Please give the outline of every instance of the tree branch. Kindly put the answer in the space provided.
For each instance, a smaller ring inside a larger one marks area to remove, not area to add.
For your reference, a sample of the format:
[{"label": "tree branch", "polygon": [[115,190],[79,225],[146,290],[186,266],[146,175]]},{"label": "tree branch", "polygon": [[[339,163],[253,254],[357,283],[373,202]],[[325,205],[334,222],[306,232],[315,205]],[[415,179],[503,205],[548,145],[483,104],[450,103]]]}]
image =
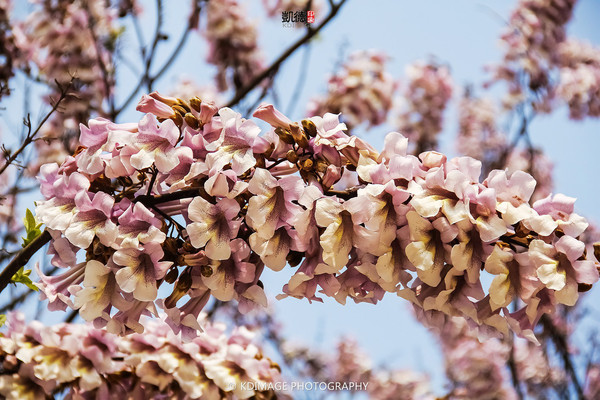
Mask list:
[{"label": "tree branch", "polygon": [[31,242],[16,255],[0,274],[0,292],[2,292],[11,281],[13,276],[21,267],[25,266],[31,257],[47,243],[51,240],[51,236],[47,228],[43,233]]},{"label": "tree branch", "polygon": [[577,398],[580,400],[585,400],[585,398],[582,387],[579,381],[568,349],[568,345],[566,335],[559,331],[552,321],[547,315],[543,315],[540,320],[541,323],[552,339],[562,359],[566,371],[570,377],[577,394]]},{"label": "tree branch", "polygon": [[309,29],[303,37],[302,37],[275,60],[270,66],[257,76],[247,85],[238,91],[232,99],[228,103],[225,107],[231,107],[240,102],[245,96],[262,82],[266,78],[272,75],[278,70],[282,63],[286,61],[294,52],[311,39],[318,33],[336,16],[340,9],[347,0],[342,0],[335,4],[331,1],[331,9],[327,17],[314,29]]}]

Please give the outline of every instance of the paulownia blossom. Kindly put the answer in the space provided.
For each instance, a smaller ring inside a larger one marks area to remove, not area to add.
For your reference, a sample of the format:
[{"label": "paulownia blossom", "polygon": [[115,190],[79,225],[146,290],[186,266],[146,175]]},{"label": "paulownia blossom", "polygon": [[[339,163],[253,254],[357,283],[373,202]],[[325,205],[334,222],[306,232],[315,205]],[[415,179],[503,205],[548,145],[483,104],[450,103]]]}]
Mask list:
[{"label": "paulownia blossom", "polygon": [[246,17],[246,12],[241,4],[236,0],[226,0],[222,1],[208,2],[207,15],[207,23],[205,35],[210,48],[207,61],[218,68],[216,83],[219,90],[223,91],[230,87],[239,88],[245,85],[263,69],[263,56],[259,49],[257,41],[257,31],[254,25]]},{"label": "paulownia blossom", "polygon": [[371,51],[354,52],[342,67],[340,71],[330,77],[328,83],[328,91],[327,95],[312,99],[306,112],[310,115],[320,115],[327,112],[334,113],[342,113],[344,120],[352,127],[360,124],[364,121],[368,121],[370,127],[384,123],[392,106],[393,97],[397,84],[385,68],[389,57],[383,53]]},{"label": "paulownia blossom", "polygon": [[453,84],[448,67],[429,62],[416,62],[406,67],[406,81],[402,86],[402,96],[398,105],[398,113],[396,125],[400,131],[411,140],[417,154],[427,150],[437,150],[437,136],[442,131],[443,113],[452,95]]},{"label": "paulownia blossom", "polygon": [[[420,318],[430,325],[441,329],[450,318],[459,316],[489,332],[513,330],[535,342],[533,328],[544,313],[551,313],[558,304],[574,305],[579,294],[598,280],[598,262],[579,238],[589,224],[574,212],[574,199],[558,194],[530,203],[537,182],[526,172],[494,170],[481,182],[481,162],[468,157],[450,159],[432,150],[415,156],[407,154],[408,140],[398,132],[387,135],[382,153],[348,133],[336,114],[328,114],[294,122],[270,105],[261,105],[254,115],[273,127],[262,136],[258,125],[228,108],[217,109],[212,103],[195,98],[185,101],[153,93],[143,98],[137,109],[147,113],[138,124],[114,124],[102,119],[91,120],[88,127],[82,126],[82,148],[60,166],[45,165],[40,176],[44,200],[36,203],[37,216],[52,233],[52,264],[65,271],[53,278],[43,276],[39,286],[54,308],[78,308],[83,318],[116,333],[142,332],[141,315],[156,315],[162,307],[175,331],[189,339],[200,327],[199,314],[211,297],[224,301],[237,300],[243,313],[267,303],[261,276],[266,268],[291,275],[280,296],[322,301],[321,293],[343,304],[349,299],[376,304],[388,292],[412,301]],[[511,311],[506,307],[516,301],[522,308]]]},{"label": "paulownia blossom", "polygon": [[[223,324],[204,323],[205,331],[190,342],[182,343],[164,322],[156,320],[145,323],[147,332],[123,337],[116,336],[88,325],[64,323],[49,327],[35,321],[26,325],[22,314],[13,313],[8,316],[8,333],[0,339],[0,357],[3,367],[0,373],[0,393],[6,400],[39,399],[63,397],[74,399],[176,398],[195,399],[244,399],[252,397],[269,398],[275,393],[267,387],[281,380],[279,366],[262,355],[261,349],[253,343],[255,334],[243,326],[227,334]],[[243,381],[249,385],[246,389],[241,385]]]}]

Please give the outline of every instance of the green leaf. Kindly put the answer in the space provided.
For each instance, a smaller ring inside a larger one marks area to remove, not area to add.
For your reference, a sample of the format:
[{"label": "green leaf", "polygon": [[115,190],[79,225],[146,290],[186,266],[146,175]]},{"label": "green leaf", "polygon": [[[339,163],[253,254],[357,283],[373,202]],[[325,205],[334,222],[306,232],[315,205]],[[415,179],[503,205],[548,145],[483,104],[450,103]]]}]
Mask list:
[{"label": "green leaf", "polygon": [[35,217],[31,211],[27,208],[25,218],[23,219],[27,237],[22,237],[23,241],[22,247],[25,247],[39,236],[42,234],[41,229],[42,223],[37,223]]},{"label": "green leaf", "polygon": [[21,283],[25,285],[30,289],[35,291],[39,290],[37,286],[35,286],[29,276],[31,274],[31,270],[26,270],[22,266],[17,273],[15,273],[11,279],[12,284],[13,283]]},{"label": "green leaf", "polygon": [[6,320],[7,318],[5,314],[0,314],[0,327],[2,327],[6,322]]}]

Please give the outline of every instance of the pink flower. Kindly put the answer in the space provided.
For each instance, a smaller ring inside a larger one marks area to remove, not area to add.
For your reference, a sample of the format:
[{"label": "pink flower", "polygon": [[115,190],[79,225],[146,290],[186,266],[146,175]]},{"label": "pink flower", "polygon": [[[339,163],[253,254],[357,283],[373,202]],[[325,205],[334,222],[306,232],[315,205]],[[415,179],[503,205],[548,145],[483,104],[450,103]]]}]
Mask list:
[{"label": "pink flower", "polygon": [[136,153],[131,156],[131,165],[136,169],[141,170],[149,167],[154,163],[160,172],[167,173],[178,165],[178,159],[175,154],[174,149],[179,137],[179,131],[172,120],[168,119],[163,122],[158,127],[155,115],[147,114],[139,123],[139,130],[131,146],[136,149]]},{"label": "pink flower", "polygon": [[76,212],[69,225],[64,232],[66,238],[75,245],[83,249],[87,249],[96,235],[105,246],[110,247],[114,244],[118,233],[118,229],[115,223],[111,219],[114,202],[114,198],[103,192],[98,192],[92,195],[86,192],[82,192],[75,198],[76,208]]},{"label": "pink flower", "polygon": [[116,280],[121,290],[127,293],[132,293],[134,298],[140,301],[152,301],[156,299],[157,293],[157,286],[156,282],[164,276],[167,270],[173,263],[160,260],[164,254],[160,244],[152,242],[144,244],[142,249],[134,248],[121,248],[114,253],[113,260],[116,265],[121,266],[117,271],[115,275]]},{"label": "pink flower", "polygon": [[194,247],[199,248],[206,246],[206,255],[213,260],[226,260],[231,256],[230,241],[236,237],[241,221],[236,219],[240,209],[239,204],[234,200],[225,198],[218,201],[215,206],[201,197],[197,197],[189,204],[188,211],[189,218],[194,222],[187,226],[187,231],[191,242]]}]

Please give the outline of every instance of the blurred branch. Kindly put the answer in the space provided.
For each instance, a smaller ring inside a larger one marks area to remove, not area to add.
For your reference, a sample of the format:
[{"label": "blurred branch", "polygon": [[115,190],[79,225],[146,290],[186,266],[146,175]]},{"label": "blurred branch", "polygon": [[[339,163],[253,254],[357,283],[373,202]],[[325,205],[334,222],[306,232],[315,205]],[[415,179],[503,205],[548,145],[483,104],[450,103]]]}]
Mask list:
[{"label": "blurred branch", "polygon": [[540,320],[540,322],[544,328],[544,330],[548,333],[555,345],[557,350],[561,357],[566,371],[570,377],[572,383],[576,391],[578,400],[586,400],[580,383],[577,376],[574,365],[569,352],[567,338],[565,334],[558,329],[547,315],[543,315]]},{"label": "blurred branch", "polygon": [[2,292],[11,281],[13,276],[21,267],[25,266],[31,257],[47,243],[51,240],[51,236],[47,228],[42,234],[32,241],[16,255],[0,274],[0,292]]},{"label": "blurred branch", "polygon": [[311,50],[311,46],[309,42],[304,50],[304,51],[301,63],[301,69],[290,102],[286,111],[286,115],[291,115],[294,111],[296,107],[299,98],[305,85],[307,75],[308,67],[310,60]]},{"label": "blurred branch", "polygon": [[[143,45],[143,38],[137,17],[134,17],[134,24],[140,47],[142,56],[145,61],[145,70],[142,77],[134,89],[125,101],[122,106],[115,111],[118,116],[135,98],[140,89],[146,84],[149,93],[152,91],[153,84],[168,70],[180,54],[186,43],[189,35],[193,27],[193,21],[190,20],[180,37],[178,43],[164,63],[155,74],[151,74],[150,70],[156,47],[160,40],[165,36],[159,32],[162,25],[162,9],[158,13],[158,18],[153,45],[148,55],[146,57],[146,51]],[[162,8],[162,2],[157,0],[157,7]]]},{"label": "blurred branch", "polygon": [[347,0],[341,0],[336,4],[330,1],[331,7],[330,11],[326,18],[314,29],[309,28],[304,36],[302,37],[277,58],[272,64],[244,87],[237,91],[234,97],[227,103],[226,107],[231,107],[235,105],[247,95],[251,91],[255,88],[266,78],[275,74],[283,63],[298,49],[309,41],[327,25],[337,14]]},{"label": "blurred branch", "polygon": [[107,99],[109,107],[109,114],[113,121],[116,117],[115,101],[112,88],[115,84],[110,79],[110,75],[107,67],[102,57],[101,49],[98,38],[95,32],[95,27],[96,23],[89,9],[87,13],[88,17],[88,27],[93,41],[96,54],[96,58],[102,74],[102,79],[104,87],[106,99]]}]

